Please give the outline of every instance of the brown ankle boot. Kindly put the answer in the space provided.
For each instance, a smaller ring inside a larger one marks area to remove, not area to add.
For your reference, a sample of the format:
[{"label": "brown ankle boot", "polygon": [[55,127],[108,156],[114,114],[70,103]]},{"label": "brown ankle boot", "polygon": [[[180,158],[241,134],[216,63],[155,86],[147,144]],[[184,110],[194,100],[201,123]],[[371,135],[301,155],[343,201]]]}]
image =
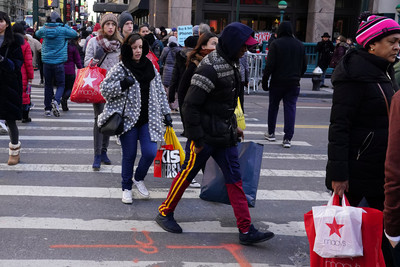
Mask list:
[{"label": "brown ankle boot", "polygon": [[11,143],[9,143],[9,156],[8,165],[15,165],[19,163],[20,159],[20,152],[21,144],[19,141],[18,144],[15,145]]}]

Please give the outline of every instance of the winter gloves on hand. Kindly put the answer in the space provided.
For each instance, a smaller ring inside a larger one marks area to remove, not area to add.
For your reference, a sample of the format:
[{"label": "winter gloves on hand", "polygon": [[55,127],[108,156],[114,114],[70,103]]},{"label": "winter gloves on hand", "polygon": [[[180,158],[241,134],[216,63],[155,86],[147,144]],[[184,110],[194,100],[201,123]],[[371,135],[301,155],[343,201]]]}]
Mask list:
[{"label": "winter gloves on hand", "polygon": [[133,85],[135,82],[134,78],[130,76],[128,76],[123,79],[125,80],[120,81],[120,84],[122,92],[126,91],[129,87]]},{"label": "winter gloves on hand", "polygon": [[166,114],[165,113],[163,122],[165,126],[171,126],[172,128],[172,119],[170,114]]}]

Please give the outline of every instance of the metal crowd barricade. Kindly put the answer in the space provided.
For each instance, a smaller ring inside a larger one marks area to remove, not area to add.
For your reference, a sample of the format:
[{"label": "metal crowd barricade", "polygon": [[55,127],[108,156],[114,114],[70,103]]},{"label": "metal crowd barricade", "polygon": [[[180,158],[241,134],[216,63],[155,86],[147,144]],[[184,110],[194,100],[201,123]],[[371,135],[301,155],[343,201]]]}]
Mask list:
[{"label": "metal crowd barricade", "polygon": [[265,62],[268,52],[267,50],[265,53],[254,53],[248,52],[247,57],[248,55],[249,75],[249,84],[247,88],[247,94],[250,94],[250,88],[252,88],[253,92],[257,91],[261,85],[262,78],[263,74],[263,70],[265,66]]}]

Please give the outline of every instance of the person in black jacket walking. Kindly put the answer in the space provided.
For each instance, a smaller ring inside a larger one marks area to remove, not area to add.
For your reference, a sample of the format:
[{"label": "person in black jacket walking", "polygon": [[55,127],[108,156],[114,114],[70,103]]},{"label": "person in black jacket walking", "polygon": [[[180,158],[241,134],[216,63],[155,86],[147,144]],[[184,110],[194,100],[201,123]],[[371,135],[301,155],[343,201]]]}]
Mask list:
[{"label": "person in black jacket walking", "polygon": [[221,34],[216,50],[208,54],[201,62],[193,75],[189,89],[184,101],[183,107],[185,132],[191,145],[186,147],[186,157],[181,171],[175,178],[172,184],[167,198],[158,209],[159,213],[156,218],[156,222],[166,231],[174,233],[181,233],[182,229],[174,219],[174,211],[184,192],[206,161],[211,155],[221,168],[225,178],[228,195],[237,220],[237,225],[239,229],[239,243],[246,245],[266,241],[275,235],[271,232],[260,232],[252,225],[246,198],[242,188],[242,181],[238,159],[237,140],[238,136],[243,136],[243,132],[237,128],[236,118],[234,114],[234,110],[237,104],[240,82],[239,59],[247,50],[246,45],[253,45],[257,43],[251,36],[252,29],[241,23],[235,22],[228,25]]},{"label": "person in black jacket walking", "polygon": [[324,84],[324,82],[327,68],[328,68],[330,62],[335,48],[333,44],[330,39],[330,35],[326,32],[321,36],[322,40],[321,41],[317,43],[316,51],[318,52],[318,61],[317,65],[320,67],[323,72],[321,79],[321,83],[320,87],[329,87]]},{"label": "person in black jacket walking", "polygon": [[[290,22],[282,22],[278,29],[277,33],[278,37],[270,46],[262,81],[263,90],[269,91],[268,130],[265,134],[265,138],[270,141],[275,141],[275,130],[280,101],[283,100],[284,108],[284,136],[282,145],[286,148],[290,148],[294,130],[296,111],[296,104],[300,89],[300,83],[301,76],[306,72],[307,64],[304,45],[293,36],[292,26]],[[271,76],[271,79],[268,87],[268,81]]]},{"label": "person in black jacket walking", "polygon": [[[334,89],[329,129],[328,160],[326,171],[326,187],[342,197],[345,191],[346,196],[352,206],[358,206],[363,198],[368,202],[368,206],[376,209],[383,210],[384,204],[384,181],[385,177],[384,166],[388,140],[388,118],[392,96],[398,89],[394,76],[393,65],[400,50],[400,26],[393,20],[385,17],[373,16],[366,18],[362,16],[362,21],[356,37],[357,42],[364,47],[358,50],[350,50],[337,65],[332,76],[332,82]],[[393,266],[389,249],[390,245],[385,237],[382,243],[386,266]]]}]

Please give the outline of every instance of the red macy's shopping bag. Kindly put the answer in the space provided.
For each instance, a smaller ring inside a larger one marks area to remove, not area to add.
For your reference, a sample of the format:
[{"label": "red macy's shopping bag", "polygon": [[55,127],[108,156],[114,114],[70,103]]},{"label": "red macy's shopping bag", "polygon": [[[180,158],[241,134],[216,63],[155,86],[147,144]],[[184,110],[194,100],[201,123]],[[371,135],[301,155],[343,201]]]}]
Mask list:
[{"label": "red macy's shopping bag", "polygon": [[163,145],[157,152],[156,156],[154,160],[154,177],[165,178],[169,178],[173,179],[177,175],[180,170],[180,155],[178,149],[174,149],[173,145]]},{"label": "red macy's shopping bag", "polygon": [[96,66],[92,67],[93,66],[89,66],[78,70],[77,76],[75,80],[70,98],[72,102],[81,103],[104,103],[106,102],[100,92],[100,84],[103,80],[106,74],[106,70]]},{"label": "red macy's shopping bag", "polygon": [[383,229],[383,215],[381,211],[370,208],[363,208],[366,212],[362,214],[362,224],[361,229],[362,233],[363,251],[364,256],[349,258],[323,258],[317,255],[313,250],[316,235],[312,210],[304,215],[305,228],[309,242],[310,250],[310,267],[336,267],[340,266],[347,267],[384,267],[385,265],[381,248]]}]

